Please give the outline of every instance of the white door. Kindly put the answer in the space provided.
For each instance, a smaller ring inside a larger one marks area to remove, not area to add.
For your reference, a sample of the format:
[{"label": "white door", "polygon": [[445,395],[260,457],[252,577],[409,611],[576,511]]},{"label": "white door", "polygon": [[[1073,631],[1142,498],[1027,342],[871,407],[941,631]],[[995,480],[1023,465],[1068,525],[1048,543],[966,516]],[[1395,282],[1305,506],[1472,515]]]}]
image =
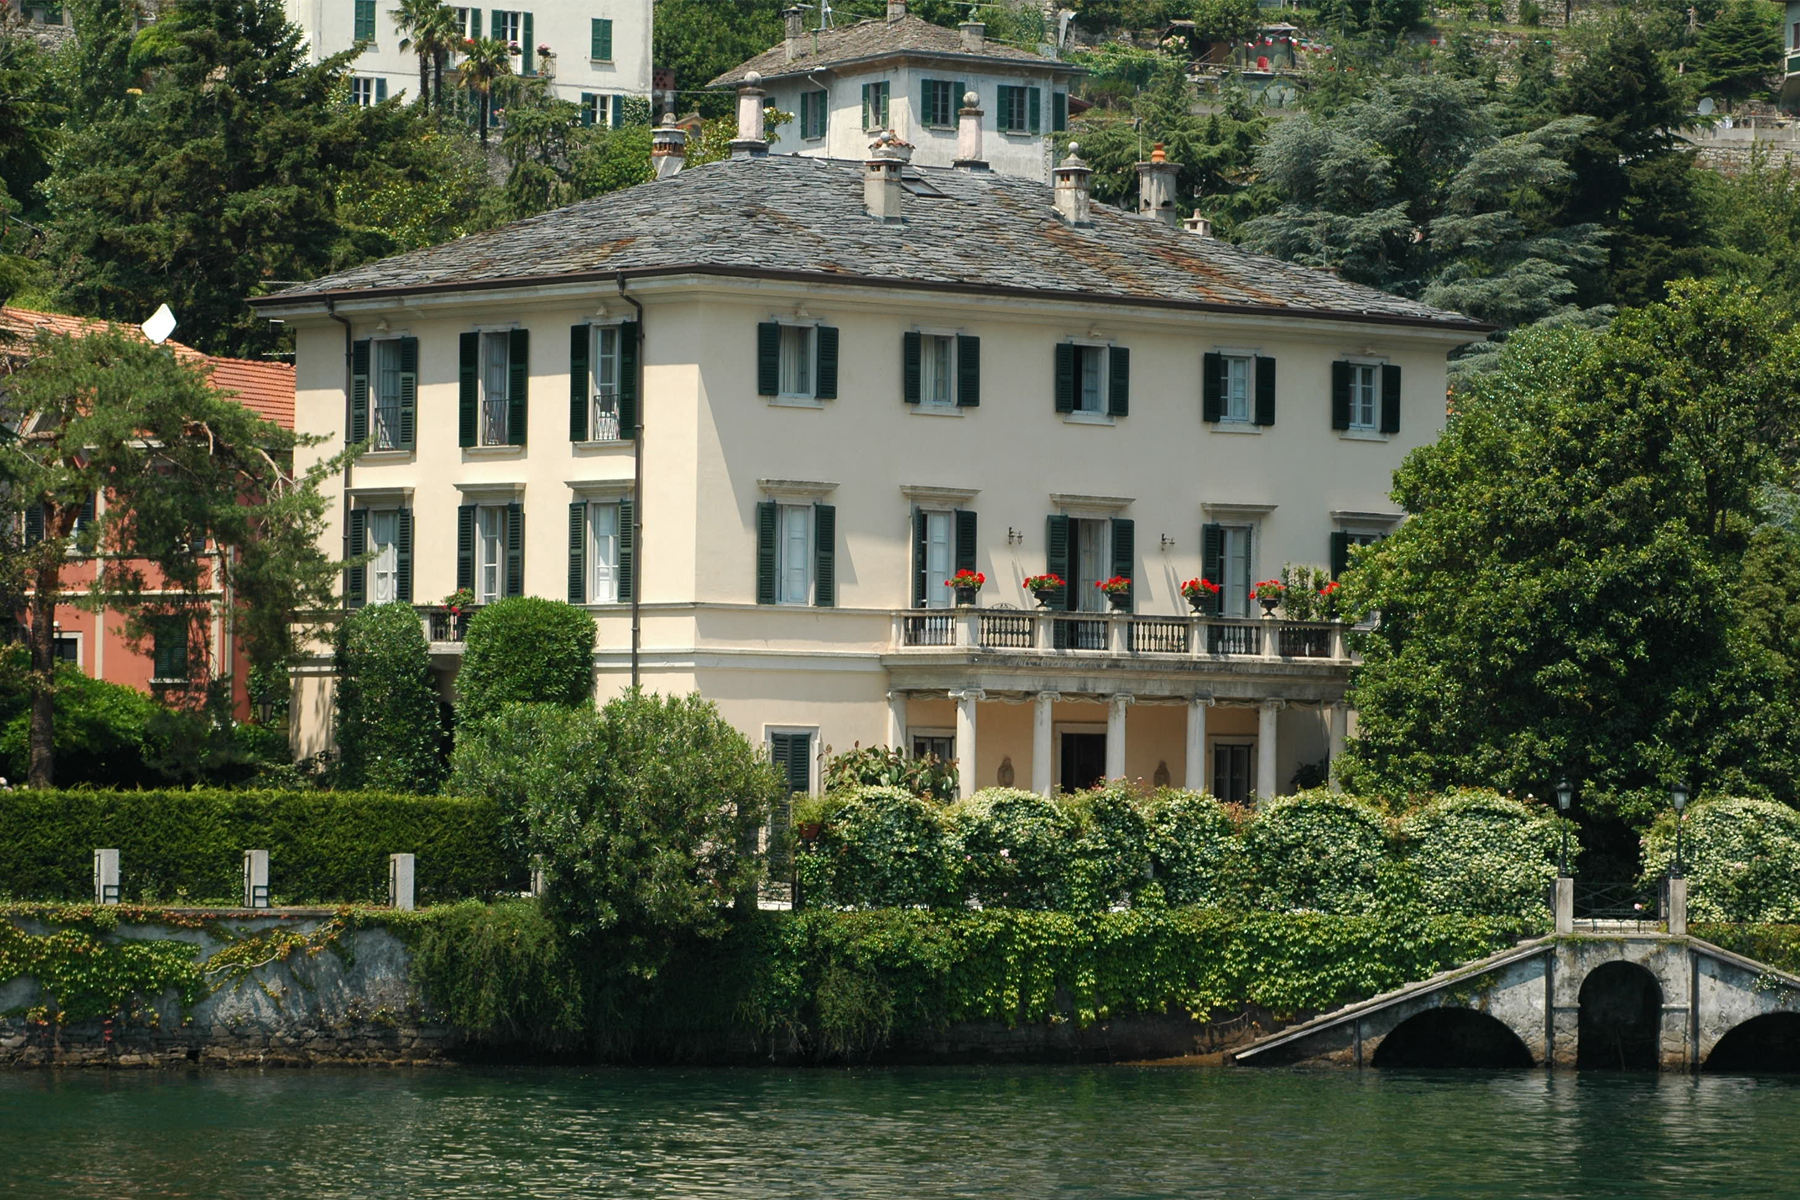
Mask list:
[{"label": "white door", "polygon": [[939,608],[952,606],[954,600],[953,590],[946,583],[952,577],[954,525],[952,513],[946,512],[926,512],[925,517],[926,562],[925,583],[926,607]]}]

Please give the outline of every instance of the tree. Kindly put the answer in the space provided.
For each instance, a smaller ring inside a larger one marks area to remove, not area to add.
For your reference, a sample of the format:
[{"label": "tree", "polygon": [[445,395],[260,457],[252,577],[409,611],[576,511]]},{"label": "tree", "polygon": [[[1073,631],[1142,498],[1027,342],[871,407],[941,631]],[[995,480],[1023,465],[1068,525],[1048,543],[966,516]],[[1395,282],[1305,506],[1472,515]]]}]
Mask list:
[{"label": "tree", "polygon": [[546,904],[553,921],[608,970],[639,978],[652,977],[679,939],[718,936],[726,929],[728,901],[751,892],[758,878],[755,837],[771,805],[785,790],[767,758],[699,696],[664,698],[633,691],[608,703],[601,712],[538,704],[513,705],[465,730],[456,747],[451,788],[458,794],[488,797],[501,805],[510,842],[539,863],[545,874]]},{"label": "tree", "polygon": [[590,612],[567,603],[534,597],[513,597],[481,608],[470,620],[465,639],[463,660],[457,679],[460,723],[477,721],[512,703],[546,703],[570,707],[591,707],[593,696],[593,659],[597,626]]},{"label": "tree", "polygon": [[512,74],[512,49],[508,43],[491,38],[477,38],[465,41],[462,48],[465,56],[459,71],[459,85],[477,101],[477,126],[482,147],[488,144],[496,80]]},{"label": "tree", "polygon": [[698,94],[715,77],[783,41],[784,33],[780,0],[658,0],[653,31],[655,63],[672,71],[677,85],[705,118],[726,116],[732,111],[733,99],[728,89],[712,94]]},{"label": "tree", "polygon": [[1776,68],[1782,52],[1781,9],[1765,0],[1735,0],[1703,28],[1699,40],[1698,76],[1700,90],[1725,98],[1728,103],[1742,101],[1766,87],[1770,75]]},{"label": "tree", "polygon": [[1756,293],[1707,282],[1673,285],[1668,302],[1623,314],[1605,331],[1535,330],[1519,334],[1500,354],[1498,367],[1458,393],[1455,414],[1439,443],[1412,453],[1396,476],[1394,497],[1413,517],[1391,537],[1358,557],[1348,581],[1362,608],[1383,611],[1351,682],[1361,730],[1345,761],[1347,782],[1366,790],[1401,795],[1462,784],[1540,793],[1563,773],[1583,789],[1585,816],[1642,817],[1637,791],[1682,779],[1697,788],[1792,792],[1800,759],[1800,692],[1779,638],[1747,621],[1742,595],[1752,583],[1799,579],[1746,558],[1764,505],[1762,489],[1792,469],[1800,340]]},{"label": "tree", "polygon": [[[342,103],[348,53],[311,65],[299,32],[286,22],[278,0],[202,0],[169,7],[130,42],[127,65],[106,58],[94,68],[113,75],[84,81],[74,100],[70,131],[46,187],[51,225],[48,254],[58,265],[57,294],[74,311],[140,322],[165,301],[176,311],[192,343],[213,352],[252,355],[276,346],[281,335],[247,309],[243,299],[275,281],[310,278],[352,255],[333,205],[338,183],[380,154],[396,107],[364,109]],[[107,0],[81,0],[79,28],[132,19]],[[95,45],[81,44],[81,56],[97,55],[121,36],[109,28],[95,30]]]},{"label": "tree", "polygon": [[1260,8],[1255,0],[1194,0],[1192,15],[1195,25],[1194,33],[1203,39],[1238,41],[1256,29],[1261,19]]},{"label": "tree", "polygon": [[[193,621],[205,612],[213,592],[226,597],[226,619],[256,665],[285,662],[295,642],[294,614],[329,605],[337,568],[317,550],[326,505],[319,486],[340,468],[347,455],[333,457],[297,477],[287,465],[294,447],[311,444],[216,391],[202,369],[122,332],[98,331],[79,337],[39,333],[0,391],[0,530],[24,530],[26,542],[1,556],[12,565],[11,606],[25,628],[30,657],[30,771],[31,786],[49,786],[54,779],[55,625],[57,605],[73,599],[124,612],[127,633],[143,639],[157,621]],[[71,554],[95,560],[94,581],[85,596],[71,596],[65,576]]]},{"label": "tree", "polygon": [[405,602],[366,606],[349,613],[339,627],[336,643],[337,672],[335,738],[339,754],[338,786],[402,792],[433,792],[444,773],[437,694],[431,682],[429,650],[416,612]]},{"label": "tree", "polygon": [[419,90],[416,102],[429,110],[433,102],[435,77],[435,98],[440,112],[442,107],[442,67],[449,54],[460,43],[460,30],[454,11],[439,0],[401,0],[400,6],[389,13],[402,37],[399,43],[400,52],[415,52],[419,65]]}]

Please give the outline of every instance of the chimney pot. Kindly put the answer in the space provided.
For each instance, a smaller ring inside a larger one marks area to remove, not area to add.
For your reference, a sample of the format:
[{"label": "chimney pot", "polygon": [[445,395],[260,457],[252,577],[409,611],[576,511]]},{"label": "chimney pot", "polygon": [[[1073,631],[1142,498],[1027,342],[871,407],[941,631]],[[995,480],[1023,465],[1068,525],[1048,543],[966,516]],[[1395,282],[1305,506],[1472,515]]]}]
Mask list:
[{"label": "chimney pot", "polygon": [[764,136],[764,90],[759,87],[762,78],[759,72],[749,71],[737,91],[737,121],[739,136],[729,144],[734,158],[764,156],[769,146]]},{"label": "chimney pot", "polygon": [[954,167],[967,170],[986,170],[989,164],[982,158],[983,147],[982,123],[983,112],[979,106],[979,98],[977,92],[969,91],[962,98],[962,106],[959,111],[957,159],[952,163]]},{"label": "chimney pot", "polygon": [[1183,219],[1182,224],[1185,230],[1198,236],[1210,238],[1212,234],[1212,222],[1207,218],[1197,213]]},{"label": "chimney pot", "polygon": [[1068,156],[1054,168],[1054,202],[1057,213],[1067,224],[1077,227],[1092,226],[1091,214],[1090,167],[1078,157],[1079,145],[1071,142]]},{"label": "chimney pot", "polygon": [[962,48],[965,52],[980,53],[985,49],[985,23],[978,21],[971,20],[963,22],[959,25]]},{"label": "chimney pot", "polygon": [[1159,221],[1171,227],[1177,226],[1180,222],[1176,201],[1177,178],[1181,165],[1168,162],[1163,143],[1155,143],[1149,160],[1137,164],[1139,187],[1138,216]]},{"label": "chimney pot", "polygon": [[804,32],[803,24],[804,10],[798,6],[790,6],[782,11],[785,22],[785,57],[787,62],[793,62],[799,55]]},{"label": "chimney pot", "polygon": [[871,145],[870,154],[865,164],[865,210],[869,216],[887,224],[897,224],[903,221],[902,208],[901,170],[903,165],[910,157],[912,146],[899,140],[892,131],[883,131]]},{"label": "chimney pot", "polygon": [[658,180],[670,177],[680,172],[685,162],[686,131],[676,126],[674,114],[664,114],[660,126],[653,131],[651,155],[655,176]]},{"label": "chimney pot", "polygon": [[890,23],[902,20],[907,14],[906,0],[887,0],[887,11],[886,20]]}]

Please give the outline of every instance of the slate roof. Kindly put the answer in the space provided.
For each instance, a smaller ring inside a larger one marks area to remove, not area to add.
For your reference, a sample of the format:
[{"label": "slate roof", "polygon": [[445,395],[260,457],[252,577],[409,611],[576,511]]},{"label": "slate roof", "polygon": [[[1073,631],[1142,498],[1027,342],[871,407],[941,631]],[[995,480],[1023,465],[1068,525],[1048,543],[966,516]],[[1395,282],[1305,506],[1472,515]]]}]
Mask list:
[{"label": "slate roof", "polygon": [[1082,73],[1081,68],[1030,51],[988,40],[978,53],[963,49],[960,31],[939,26],[910,14],[896,21],[874,18],[831,30],[806,32],[799,41],[797,57],[788,60],[785,41],[710,81],[709,87],[731,86],[741,82],[745,74],[754,69],[766,79],[817,71],[839,65],[911,53],[970,62],[996,61],[1014,65],[1035,65],[1071,74]]},{"label": "slate roof", "polygon": [[326,296],[467,290],[639,275],[708,274],[798,279],[1075,299],[1091,303],[1143,303],[1215,309],[1279,310],[1293,315],[1362,319],[1483,331],[1488,328],[1459,315],[1095,203],[1092,228],[1071,228],[1055,214],[1051,187],[1000,173],[907,167],[902,224],[883,224],[865,215],[861,162],[771,154],[716,162],[495,229],[340,272],[252,301],[260,307],[279,307]]}]

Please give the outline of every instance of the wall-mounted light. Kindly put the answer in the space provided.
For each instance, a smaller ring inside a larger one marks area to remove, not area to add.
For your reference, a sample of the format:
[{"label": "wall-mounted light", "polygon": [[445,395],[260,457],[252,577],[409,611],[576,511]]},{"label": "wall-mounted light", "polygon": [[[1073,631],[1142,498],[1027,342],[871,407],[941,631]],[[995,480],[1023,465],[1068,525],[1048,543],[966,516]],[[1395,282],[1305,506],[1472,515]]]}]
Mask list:
[{"label": "wall-mounted light", "polygon": [[1022,543],[1024,535],[1023,531],[1017,530],[1009,525],[1007,533],[1007,538],[1008,544],[1018,544]]},{"label": "wall-mounted light", "polygon": [[1176,544],[1174,539],[1165,533],[1161,535],[1161,545],[1164,550],[1171,548]]}]

